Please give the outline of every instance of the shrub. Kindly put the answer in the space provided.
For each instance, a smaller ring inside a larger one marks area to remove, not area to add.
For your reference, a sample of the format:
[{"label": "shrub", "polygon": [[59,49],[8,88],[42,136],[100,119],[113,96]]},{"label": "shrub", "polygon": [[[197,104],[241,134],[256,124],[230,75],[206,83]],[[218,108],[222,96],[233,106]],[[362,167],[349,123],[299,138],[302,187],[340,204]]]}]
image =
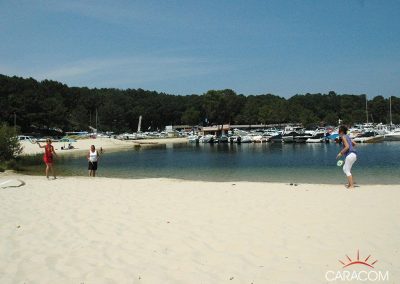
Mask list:
[{"label": "shrub", "polygon": [[9,161],[14,159],[22,152],[22,148],[16,135],[14,128],[10,127],[6,124],[2,124],[1,126],[0,124],[0,161]]},{"label": "shrub", "polygon": [[13,160],[10,160],[5,163],[6,167],[6,169],[13,170],[17,170],[19,169],[18,164],[16,160],[12,159]]}]

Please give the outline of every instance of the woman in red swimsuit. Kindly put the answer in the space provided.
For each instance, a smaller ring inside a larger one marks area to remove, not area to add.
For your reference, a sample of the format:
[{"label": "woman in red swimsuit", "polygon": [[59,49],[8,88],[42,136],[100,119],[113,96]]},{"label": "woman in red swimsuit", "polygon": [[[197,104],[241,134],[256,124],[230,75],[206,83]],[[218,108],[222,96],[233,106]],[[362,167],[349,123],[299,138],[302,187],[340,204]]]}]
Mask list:
[{"label": "woman in red swimsuit", "polygon": [[49,172],[50,170],[53,176],[55,180],[56,178],[53,167],[53,153],[56,157],[57,155],[54,150],[54,147],[51,145],[52,143],[53,142],[49,139],[46,140],[46,145],[44,146],[40,145],[38,141],[38,143],[39,147],[45,149],[45,151],[43,159],[45,164],[46,164],[46,168],[45,173],[46,173],[46,177],[49,178]]}]

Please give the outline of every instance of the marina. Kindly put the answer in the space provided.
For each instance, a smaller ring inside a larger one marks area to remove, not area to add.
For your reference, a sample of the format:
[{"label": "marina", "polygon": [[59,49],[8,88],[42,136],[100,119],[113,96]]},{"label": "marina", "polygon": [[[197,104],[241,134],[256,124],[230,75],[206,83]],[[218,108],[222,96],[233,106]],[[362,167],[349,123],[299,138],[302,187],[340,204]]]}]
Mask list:
[{"label": "marina", "polygon": [[[307,130],[303,127],[299,126],[295,127],[291,126],[286,126],[282,128],[270,128],[266,127],[257,129],[245,130],[236,128],[232,129],[227,125],[219,125],[221,126],[204,127],[197,131],[183,132],[179,132],[179,136],[187,136],[190,143],[245,143],[265,143],[269,142],[274,143],[328,143],[332,142],[336,143],[340,142],[338,135],[338,127],[319,127],[314,130]],[[376,143],[386,141],[400,141],[400,126],[379,124],[375,125],[369,123],[367,124],[355,125],[349,129],[349,136],[357,143]]]}]

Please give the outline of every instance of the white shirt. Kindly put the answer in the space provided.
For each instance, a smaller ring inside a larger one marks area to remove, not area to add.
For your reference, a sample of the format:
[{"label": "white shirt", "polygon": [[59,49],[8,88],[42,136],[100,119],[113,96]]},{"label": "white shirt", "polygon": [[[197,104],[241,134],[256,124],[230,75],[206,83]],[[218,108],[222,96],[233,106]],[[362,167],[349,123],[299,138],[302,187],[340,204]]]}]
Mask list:
[{"label": "white shirt", "polygon": [[90,151],[89,154],[89,161],[92,162],[97,162],[98,160],[98,153],[96,149],[94,152]]}]

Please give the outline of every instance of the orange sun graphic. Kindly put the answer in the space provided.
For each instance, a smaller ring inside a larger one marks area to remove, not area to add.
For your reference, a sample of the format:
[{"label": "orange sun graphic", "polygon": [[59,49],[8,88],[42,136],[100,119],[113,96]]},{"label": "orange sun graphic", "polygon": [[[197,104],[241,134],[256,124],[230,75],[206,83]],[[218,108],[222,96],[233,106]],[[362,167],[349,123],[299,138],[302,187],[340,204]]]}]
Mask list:
[{"label": "orange sun graphic", "polygon": [[364,260],[360,260],[360,257],[359,250],[357,250],[357,259],[352,260],[347,254],[346,256],[347,260],[343,261],[339,260],[340,263],[343,264],[343,268],[358,264],[359,265],[363,265],[367,266],[371,268],[374,268],[373,264],[377,263],[378,260],[376,260],[372,262],[370,260],[370,264],[368,261],[370,259],[371,255],[368,255]]}]

